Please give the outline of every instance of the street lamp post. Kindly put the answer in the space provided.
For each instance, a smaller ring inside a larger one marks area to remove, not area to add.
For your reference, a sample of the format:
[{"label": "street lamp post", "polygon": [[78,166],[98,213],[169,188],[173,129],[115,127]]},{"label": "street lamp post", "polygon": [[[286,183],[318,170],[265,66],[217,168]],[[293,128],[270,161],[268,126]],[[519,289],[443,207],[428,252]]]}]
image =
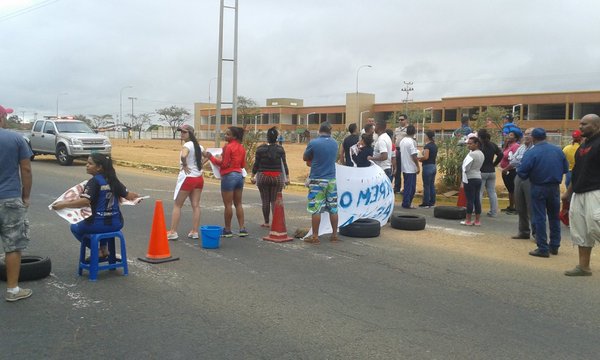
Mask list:
[{"label": "street lamp post", "polygon": [[361,111],[359,117],[359,129],[362,130],[363,126],[362,124],[363,114],[371,111],[369,110],[364,110],[366,111]]},{"label": "street lamp post", "polygon": [[366,64],[358,67],[356,73],[356,97],[357,117],[360,117],[359,90],[359,73],[361,69],[366,67],[370,68],[373,66]]},{"label": "street lamp post", "polygon": [[132,128],[134,124],[134,101],[137,100],[137,97],[129,97],[127,98],[131,100],[131,124]]},{"label": "street lamp post", "polygon": [[63,93],[58,93],[56,99],[56,117],[58,120],[59,116],[59,97],[62,95],[68,95],[68,93],[66,92],[61,92]]},{"label": "street lamp post", "polygon": [[119,125],[119,121],[122,123],[124,123],[122,117],[122,94],[123,90],[129,88],[134,88],[131,86],[125,86],[120,89],[120,107],[119,120],[117,121],[117,125]]}]

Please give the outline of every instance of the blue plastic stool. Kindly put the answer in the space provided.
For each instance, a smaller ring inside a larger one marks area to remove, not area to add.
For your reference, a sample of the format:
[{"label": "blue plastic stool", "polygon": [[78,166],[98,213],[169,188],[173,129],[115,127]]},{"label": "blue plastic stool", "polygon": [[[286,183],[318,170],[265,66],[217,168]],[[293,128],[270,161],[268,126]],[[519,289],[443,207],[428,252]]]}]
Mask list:
[{"label": "blue plastic stool", "polygon": [[[98,270],[114,270],[118,268],[123,268],[123,275],[128,275],[128,269],[125,240],[121,231],[93,234],[89,234],[90,244],[90,259],[89,263],[85,263],[86,253],[86,242],[82,240],[80,248],[80,254],[78,274],[81,276],[84,269],[89,271],[89,281],[97,281]],[[101,239],[108,239],[108,249],[109,251],[108,264],[100,265],[99,262],[99,243]],[[115,237],[119,237],[120,241],[121,259],[117,259],[115,255]]]}]

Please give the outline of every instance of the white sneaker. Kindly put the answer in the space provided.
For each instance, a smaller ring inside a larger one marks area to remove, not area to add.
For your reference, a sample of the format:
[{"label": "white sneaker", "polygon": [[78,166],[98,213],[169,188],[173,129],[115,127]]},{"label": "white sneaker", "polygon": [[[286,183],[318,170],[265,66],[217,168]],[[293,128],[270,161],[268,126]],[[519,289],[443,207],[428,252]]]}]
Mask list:
[{"label": "white sneaker", "polygon": [[15,294],[10,292],[6,291],[5,298],[6,301],[11,302],[17,301],[23,299],[30,297],[32,294],[32,290],[30,289],[20,288],[18,293]]},{"label": "white sneaker", "polygon": [[188,234],[188,238],[195,239],[199,239],[199,233],[197,232],[191,232]]},{"label": "white sneaker", "polygon": [[167,239],[170,240],[176,240],[178,239],[178,235],[177,232],[171,233],[172,232],[167,232]]}]

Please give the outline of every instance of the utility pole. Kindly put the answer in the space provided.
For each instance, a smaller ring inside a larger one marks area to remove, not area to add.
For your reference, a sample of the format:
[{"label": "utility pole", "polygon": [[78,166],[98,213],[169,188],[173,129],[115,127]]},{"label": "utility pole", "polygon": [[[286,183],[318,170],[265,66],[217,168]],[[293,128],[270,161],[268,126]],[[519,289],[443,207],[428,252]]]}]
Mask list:
[{"label": "utility pole", "polygon": [[131,100],[131,127],[135,126],[134,125],[135,118],[134,117],[134,101],[138,99],[135,97],[129,97],[127,98]]},{"label": "utility pole", "polygon": [[409,96],[410,92],[414,91],[414,88],[412,87],[413,83],[412,81],[403,81],[404,85],[404,86],[401,90],[401,91],[406,92],[406,97],[404,101],[404,113],[406,114],[408,111],[408,102],[413,100],[408,98],[410,97]]}]

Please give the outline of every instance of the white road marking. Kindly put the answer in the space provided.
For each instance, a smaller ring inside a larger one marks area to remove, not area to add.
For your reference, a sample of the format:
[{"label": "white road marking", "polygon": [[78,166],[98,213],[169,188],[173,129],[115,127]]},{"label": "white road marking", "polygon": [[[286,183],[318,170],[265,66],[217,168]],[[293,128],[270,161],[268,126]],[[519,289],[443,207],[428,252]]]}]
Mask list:
[{"label": "white road marking", "polygon": [[453,235],[469,237],[474,237],[478,236],[485,235],[484,233],[475,232],[444,227],[427,225],[426,228],[429,229],[436,230],[440,230],[448,233]]},{"label": "white road marking", "polygon": [[58,280],[52,273],[51,275],[52,279],[47,282],[48,285],[60,290],[64,291],[66,295],[69,299],[73,301],[72,306],[77,309],[81,309],[90,307],[91,305],[95,305],[103,303],[103,301],[97,300],[93,300],[88,298],[80,292],[71,290],[73,288],[77,286],[77,284],[67,284]]}]

